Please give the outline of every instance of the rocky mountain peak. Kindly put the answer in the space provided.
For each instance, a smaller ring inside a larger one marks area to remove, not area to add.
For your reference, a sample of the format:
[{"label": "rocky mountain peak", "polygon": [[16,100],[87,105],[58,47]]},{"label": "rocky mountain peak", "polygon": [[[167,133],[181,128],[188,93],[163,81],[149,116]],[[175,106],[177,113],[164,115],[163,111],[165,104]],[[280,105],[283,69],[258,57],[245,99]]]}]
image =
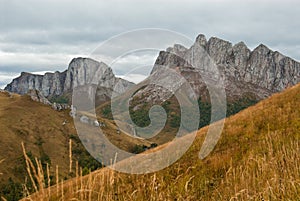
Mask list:
[{"label": "rocky mountain peak", "polygon": [[234,49],[241,50],[245,50],[246,49],[250,51],[250,50],[247,46],[243,41],[242,41],[238,43],[233,46]]},{"label": "rocky mountain peak", "polygon": [[21,76],[29,76],[33,74],[26,72],[21,72]]},{"label": "rocky mountain peak", "polygon": [[82,66],[83,65],[88,66],[92,68],[97,67],[109,68],[106,64],[100,61],[100,62],[95,60],[91,58],[77,57],[78,58],[73,58],[69,64],[68,70],[70,70],[72,68],[81,68]]},{"label": "rocky mountain peak", "polygon": [[207,40],[204,34],[199,34],[196,38],[196,43],[197,43],[201,46],[205,48],[206,48],[207,42]]},{"label": "rocky mountain peak", "polygon": [[230,42],[220,39],[216,37],[211,37],[208,42],[206,50],[207,52],[210,56],[215,62],[217,64],[225,63],[226,62],[226,58],[231,54],[232,50],[232,45]]},{"label": "rocky mountain peak", "polygon": [[254,50],[259,50],[270,51],[270,50],[266,45],[261,43],[262,44],[260,44],[253,50],[256,51]]},{"label": "rocky mountain peak", "polygon": [[211,49],[228,49],[232,48],[232,43],[228,41],[215,37],[211,37],[208,41],[208,48]]},{"label": "rocky mountain peak", "polygon": [[40,91],[41,95],[49,99],[53,97],[57,97],[63,95],[68,96],[72,93],[73,87],[82,86],[88,84],[93,84],[104,90],[98,92],[103,96],[106,97],[103,101],[107,100],[110,96],[113,90],[115,90],[120,93],[124,92],[128,88],[134,84],[116,77],[115,76],[111,68],[104,63],[88,58],[84,58],[80,57],[72,59],[69,65],[67,70],[63,72],[47,73],[43,75],[37,75],[24,72],[17,78],[14,79],[11,83],[6,86],[5,90],[16,93],[21,94],[26,94],[31,90],[35,90]]},{"label": "rocky mountain peak", "polygon": [[185,47],[179,44],[176,44],[172,47],[170,47],[165,50],[170,53],[171,53],[180,57],[183,57],[185,53],[188,49]]},{"label": "rocky mountain peak", "polygon": [[[240,42],[234,45],[231,42],[214,37],[210,38],[207,42],[204,35],[200,34],[196,39],[195,44],[189,48],[185,48],[185,51],[181,51],[179,57],[167,51],[161,51],[156,61],[151,74],[152,75],[160,69],[160,66],[179,69],[181,72],[192,85],[195,91],[200,95],[204,88],[203,84],[195,74],[195,69],[192,69],[189,63],[190,61],[201,62],[201,54],[203,54],[203,50],[207,53],[217,66],[221,74],[225,75],[225,86],[228,97],[243,97],[243,94],[252,94],[251,96],[258,100],[265,98],[273,93],[281,91],[288,87],[296,84],[300,82],[300,64],[290,58],[285,56],[278,52],[270,50],[267,46],[261,44],[252,51],[247,46],[244,42]],[[196,44],[201,45],[204,49],[200,51]],[[150,89],[154,91],[156,89]]]},{"label": "rocky mountain peak", "polygon": [[[106,65],[105,63],[101,62],[88,58],[84,58],[78,57],[80,58],[75,58],[70,62],[66,76],[66,79],[64,87],[65,89],[70,90],[74,87],[87,84],[93,84],[97,85],[100,84],[104,84],[101,82],[104,78],[108,80],[114,79],[114,75],[111,68]],[[112,86],[112,83],[106,83],[107,88],[108,87]]]},{"label": "rocky mountain peak", "polygon": [[252,52],[252,54],[260,55],[262,57],[270,56],[270,55],[274,53],[274,52],[265,45],[263,44],[261,44],[255,48]]}]

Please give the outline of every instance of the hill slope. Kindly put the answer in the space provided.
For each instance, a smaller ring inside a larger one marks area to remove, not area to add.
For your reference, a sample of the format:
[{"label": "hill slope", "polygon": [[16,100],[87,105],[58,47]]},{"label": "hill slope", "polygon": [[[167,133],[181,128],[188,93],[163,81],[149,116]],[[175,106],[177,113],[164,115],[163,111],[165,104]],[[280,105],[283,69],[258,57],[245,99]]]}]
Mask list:
[{"label": "hill slope", "polygon": [[[84,168],[86,175],[89,170],[96,170],[102,165],[92,158],[82,145],[74,125],[73,120],[69,114],[69,110],[59,111],[55,111],[49,106],[38,102],[32,101],[30,97],[26,95],[23,96],[1,91],[0,94],[0,161],[4,160],[0,165],[0,194],[8,200],[15,200],[23,195],[23,189],[22,184],[27,183],[29,191],[33,188],[30,184],[26,169],[26,166],[22,150],[21,143],[23,141],[28,155],[33,160],[36,158],[41,161],[45,172],[48,163],[50,167],[50,175],[52,179],[51,184],[55,183],[55,177],[56,165],[59,169],[59,177],[65,179],[73,178],[76,174],[69,172],[69,142],[72,141],[72,149],[73,169],[75,168],[77,160],[80,167]],[[101,119],[106,125],[104,132],[112,142],[118,145],[122,141],[120,148],[128,151],[132,151],[136,145],[144,145],[148,146],[151,144],[138,139],[131,138],[123,133],[117,134],[115,125],[109,121]]]},{"label": "hill slope", "polygon": [[[195,141],[190,149],[179,161],[167,168],[155,173],[143,175],[130,175],[117,173],[105,168],[84,177],[78,177],[59,186],[64,189],[64,193],[54,187],[50,192],[51,200],[57,200],[61,198],[79,200],[300,200],[300,160],[299,156],[300,148],[300,84],[259,103],[233,116],[226,119],[226,123],[220,140],[212,153],[205,160],[199,160],[198,154],[208,127],[199,130]],[[49,193],[32,195],[31,199],[36,200],[48,200]]]},{"label": "hill slope", "polygon": [[[22,96],[14,94],[10,95],[7,93],[0,93],[0,122],[1,137],[0,140],[2,144],[0,152],[1,154],[1,158],[5,158],[5,169],[0,167],[5,176],[12,176],[9,172],[10,170],[6,168],[11,166],[11,161],[13,164],[13,159],[18,152],[21,157],[22,155],[21,144],[22,140],[28,148],[28,150],[31,150],[35,156],[40,155],[40,148],[47,152],[52,159],[53,164],[59,164],[64,167],[63,163],[55,160],[53,156],[60,156],[66,153],[68,154],[68,137],[72,134],[76,134],[76,131],[71,123],[72,121],[66,110],[65,112],[58,112],[53,110],[48,106],[32,101],[29,96]],[[64,126],[62,122],[68,122]]]}]

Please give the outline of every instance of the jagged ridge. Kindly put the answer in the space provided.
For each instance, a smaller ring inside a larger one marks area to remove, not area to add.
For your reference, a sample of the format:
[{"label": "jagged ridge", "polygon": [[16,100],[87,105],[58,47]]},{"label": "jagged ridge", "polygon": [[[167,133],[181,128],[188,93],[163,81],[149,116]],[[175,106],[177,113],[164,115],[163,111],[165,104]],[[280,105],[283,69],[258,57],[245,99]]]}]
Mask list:
[{"label": "jagged ridge", "polygon": [[[5,90],[16,93],[21,94],[25,94],[29,92],[29,90],[36,90],[40,91],[42,95],[49,99],[49,98],[54,97],[65,95],[71,93],[73,88],[79,86],[87,84],[94,84],[101,88],[105,88],[104,93],[100,91],[100,95],[105,97],[103,101],[107,100],[111,95],[112,91],[114,90],[120,93],[124,92],[127,88],[134,84],[130,82],[119,78],[118,78],[113,74],[112,69],[102,62],[99,62],[89,58],[74,58],[70,63],[68,69],[63,72],[47,73],[44,75],[38,75],[22,72],[20,77],[14,79],[11,83],[6,86]],[[114,89],[115,85],[117,87]]]},{"label": "jagged ridge", "polygon": [[[191,66],[192,61],[197,64],[203,62],[201,57],[204,53],[199,50],[199,45],[215,63],[218,69],[225,78],[225,89],[228,100],[237,99],[250,95],[253,99],[260,100],[270,96],[272,94],[283,90],[300,82],[300,63],[275,51],[270,50],[269,48],[262,44],[257,47],[252,51],[246,46],[244,42],[240,42],[234,45],[227,41],[214,37],[210,38],[208,41],[204,35],[200,34],[196,39],[195,43],[189,48],[176,44],[165,51],[160,52],[149,78],[153,81],[168,78],[160,76],[161,66],[176,69],[191,85],[193,89],[199,97],[204,96],[206,100],[208,95],[205,91],[206,86],[198,70]],[[144,94],[149,94],[160,89],[154,86],[149,86],[138,92],[137,95]],[[160,99],[163,100],[169,98],[170,93]]]}]

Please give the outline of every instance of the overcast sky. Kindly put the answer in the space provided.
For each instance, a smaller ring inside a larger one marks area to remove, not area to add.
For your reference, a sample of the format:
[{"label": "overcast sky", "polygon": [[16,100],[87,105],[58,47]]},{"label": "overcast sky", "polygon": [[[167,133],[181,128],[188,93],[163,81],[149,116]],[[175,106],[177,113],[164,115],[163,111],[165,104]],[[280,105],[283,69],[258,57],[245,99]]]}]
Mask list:
[{"label": "overcast sky", "polygon": [[[7,84],[14,77],[19,75],[21,71],[34,72],[63,70],[67,69],[68,64],[73,57],[88,56],[100,43],[117,34],[135,29],[146,28],[158,28],[169,29],[181,33],[194,40],[199,33],[204,33],[207,37],[215,36],[236,43],[242,40],[252,49],[263,42],[273,50],[277,50],[299,61],[300,57],[300,4],[296,1],[235,1],[219,0],[193,1],[171,0],[167,1],[143,0],[128,1],[100,0],[85,1],[67,0],[0,0],[0,86]],[[133,59],[143,59],[150,69],[157,53],[148,54],[131,57]],[[134,81],[141,79],[140,73],[134,73],[130,75]],[[123,71],[118,72],[114,69],[116,74],[122,75]],[[150,71],[146,69],[144,75]]]}]

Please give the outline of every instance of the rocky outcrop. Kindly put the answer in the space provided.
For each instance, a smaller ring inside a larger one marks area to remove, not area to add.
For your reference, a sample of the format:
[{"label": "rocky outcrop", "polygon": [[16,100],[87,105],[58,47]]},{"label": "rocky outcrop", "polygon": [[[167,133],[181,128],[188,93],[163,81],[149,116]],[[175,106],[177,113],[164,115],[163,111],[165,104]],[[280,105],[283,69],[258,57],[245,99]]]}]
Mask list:
[{"label": "rocky outcrop", "polygon": [[133,84],[127,81],[120,78],[116,78],[112,71],[113,70],[104,63],[96,61],[88,58],[78,58],[72,60],[66,73],[66,78],[64,84],[64,92],[70,91],[74,87],[83,86],[87,84],[96,84],[99,88],[103,88],[114,89],[117,93],[122,93],[129,87],[133,85]]},{"label": "rocky outcrop", "polygon": [[33,101],[40,102],[46,105],[52,105],[49,100],[42,95],[38,90],[31,90],[33,89],[29,90],[29,92],[27,93]]},{"label": "rocky outcrop", "polygon": [[[177,44],[165,51],[160,52],[150,76],[154,79],[158,80],[167,78],[159,76],[162,66],[174,69],[186,79],[191,85],[198,96],[205,92],[205,84],[200,75],[199,70],[191,65],[192,63],[200,64],[202,62],[203,51],[208,55],[216,65],[221,74],[225,76],[225,86],[226,94],[229,99],[237,97],[241,97],[249,94],[258,100],[265,98],[273,93],[281,91],[300,82],[300,64],[290,58],[283,55],[276,51],[273,51],[264,45],[260,45],[252,51],[242,42],[234,45],[227,41],[214,37],[211,38],[207,41],[204,35],[200,34],[196,39],[195,43],[192,47],[187,48]],[[159,87],[149,86],[135,94],[138,95],[152,94],[152,92],[157,91]],[[209,69],[200,69],[204,71],[209,71]],[[200,51],[199,47],[203,48]],[[161,99],[166,99],[166,96]]]},{"label": "rocky outcrop", "polygon": [[66,110],[71,108],[72,107],[68,104],[63,104],[54,102],[54,103],[51,104],[53,109],[57,111]]},{"label": "rocky outcrop", "polygon": [[52,73],[47,73],[44,75],[37,75],[29,73],[23,72],[21,73],[20,77],[19,77],[15,79],[11,83],[6,86],[5,90],[23,95],[29,92],[29,90],[37,90],[41,92],[43,96],[47,97],[52,96],[60,96],[64,91],[64,84],[66,75],[66,71],[61,73],[57,71],[58,72]]},{"label": "rocky outcrop", "polygon": [[92,59],[86,58],[76,58],[71,61],[67,70],[63,72],[47,73],[44,75],[37,75],[23,72],[20,77],[14,79],[11,83],[6,86],[5,90],[16,93],[21,94],[25,94],[32,90],[37,90],[45,97],[49,99],[53,97],[56,97],[72,93],[73,87],[83,86],[87,84],[93,84],[98,87],[96,95],[102,102],[106,101],[110,98],[113,91],[118,93],[122,93],[128,88],[134,84],[120,78],[115,77],[113,73],[111,68],[106,65],[105,63],[96,61]]},{"label": "rocky outcrop", "polygon": [[54,110],[59,111],[63,110],[70,109],[70,106],[67,104],[53,103],[50,102],[47,98],[43,96],[41,92],[37,90],[30,89],[27,94],[32,100],[38,102],[42,103],[46,105],[50,105]]}]

